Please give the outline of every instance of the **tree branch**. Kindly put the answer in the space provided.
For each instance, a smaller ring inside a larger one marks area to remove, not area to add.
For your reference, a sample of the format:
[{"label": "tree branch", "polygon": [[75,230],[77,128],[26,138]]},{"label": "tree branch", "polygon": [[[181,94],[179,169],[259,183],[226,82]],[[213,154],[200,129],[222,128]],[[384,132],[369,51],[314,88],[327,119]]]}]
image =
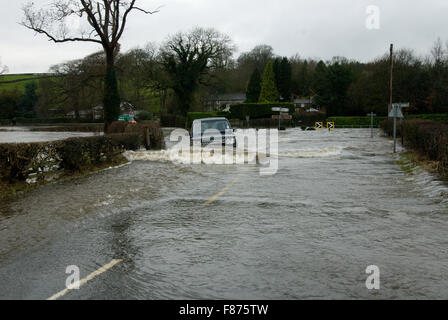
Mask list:
[{"label": "tree branch", "polygon": [[35,27],[30,26],[23,23],[21,23],[21,25],[27,28],[36,32],[37,33],[46,35],[49,39],[49,41],[52,41],[56,43],[73,42],[77,41],[92,42],[101,44],[102,42],[99,40],[91,38],[76,37],[59,39],[52,35],[48,32],[42,29]]}]

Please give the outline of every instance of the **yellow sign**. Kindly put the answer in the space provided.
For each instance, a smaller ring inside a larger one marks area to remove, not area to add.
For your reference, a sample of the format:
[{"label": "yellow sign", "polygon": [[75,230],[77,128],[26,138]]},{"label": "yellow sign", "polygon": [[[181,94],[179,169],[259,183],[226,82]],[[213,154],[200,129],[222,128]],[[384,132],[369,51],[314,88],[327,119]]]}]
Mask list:
[{"label": "yellow sign", "polygon": [[327,129],[332,130],[336,129],[335,128],[335,123],[333,122],[327,122]]},{"label": "yellow sign", "polygon": [[316,122],[315,125],[315,129],[320,130],[324,129],[323,128],[323,122]]}]

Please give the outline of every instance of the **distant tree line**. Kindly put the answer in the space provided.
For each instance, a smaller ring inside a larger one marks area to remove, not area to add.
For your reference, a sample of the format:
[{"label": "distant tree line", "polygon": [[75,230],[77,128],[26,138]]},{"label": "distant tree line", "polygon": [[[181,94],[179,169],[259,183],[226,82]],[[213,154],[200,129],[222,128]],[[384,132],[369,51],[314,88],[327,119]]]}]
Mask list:
[{"label": "distant tree line", "polygon": [[[389,98],[389,58],[388,54],[366,63],[339,57],[326,61],[302,58],[298,55],[289,58],[277,56],[269,45],[260,45],[233,58],[235,47],[229,37],[213,29],[196,28],[188,32],[183,32],[170,36],[159,46],[153,44],[123,52],[116,48],[114,62],[118,95],[122,101],[127,101],[139,109],[159,113],[185,115],[190,111],[205,111],[212,96],[229,93],[246,93],[248,103],[288,102],[297,97],[310,98],[330,116],[359,116],[372,111],[380,115],[386,115]],[[83,59],[71,61],[53,66],[49,72],[55,76],[26,84],[25,90],[9,89],[0,87],[0,118],[64,115],[73,110],[76,118],[80,118],[80,111],[91,109],[104,103],[105,78],[107,74],[105,52],[101,51]],[[448,47],[438,38],[426,57],[419,57],[412,50],[402,49],[394,52],[394,102],[411,102],[410,113],[448,113]]]}]

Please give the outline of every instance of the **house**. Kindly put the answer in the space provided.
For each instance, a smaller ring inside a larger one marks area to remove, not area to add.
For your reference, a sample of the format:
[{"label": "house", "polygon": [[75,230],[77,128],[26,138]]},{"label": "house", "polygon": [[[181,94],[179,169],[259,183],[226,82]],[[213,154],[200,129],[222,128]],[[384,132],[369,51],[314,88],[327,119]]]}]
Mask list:
[{"label": "house", "polygon": [[[82,110],[79,111],[79,117],[82,119],[88,119],[99,120],[104,119],[104,110],[103,105],[98,105],[92,109]],[[125,116],[130,116],[134,117],[136,115],[136,111],[134,106],[128,102],[124,101],[123,101],[120,106],[120,115]],[[70,119],[76,119],[75,112],[76,111],[72,111],[68,113],[67,112],[66,117]]]},{"label": "house", "polygon": [[[90,110],[81,110],[77,113],[79,113],[79,117],[82,119],[88,119],[92,117],[92,111]],[[74,119],[76,118],[76,114],[75,111],[72,111],[68,113],[67,112],[66,117],[70,119]]]},{"label": "house", "polygon": [[314,105],[314,97],[304,98],[300,98],[296,97],[293,101],[294,104],[296,109],[296,112],[304,112],[302,111],[311,112],[319,112],[320,110],[320,108]]},{"label": "house", "polygon": [[209,111],[213,111],[220,110],[229,111],[232,104],[236,104],[243,103],[245,102],[247,98],[245,93],[234,93],[232,94],[219,94],[211,96],[206,100],[206,106]]}]

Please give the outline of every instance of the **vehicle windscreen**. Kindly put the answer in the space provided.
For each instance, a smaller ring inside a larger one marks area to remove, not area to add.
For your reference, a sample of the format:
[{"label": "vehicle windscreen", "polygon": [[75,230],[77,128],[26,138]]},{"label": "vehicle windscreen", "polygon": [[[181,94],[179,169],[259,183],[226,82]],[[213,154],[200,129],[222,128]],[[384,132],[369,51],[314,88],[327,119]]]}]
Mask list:
[{"label": "vehicle windscreen", "polygon": [[203,135],[207,130],[214,129],[220,131],[223,135],[227,130],[231,129],[230,123],[226,120],[212,120],[208,121],[202,121],[202,126],[201,131]]}]

